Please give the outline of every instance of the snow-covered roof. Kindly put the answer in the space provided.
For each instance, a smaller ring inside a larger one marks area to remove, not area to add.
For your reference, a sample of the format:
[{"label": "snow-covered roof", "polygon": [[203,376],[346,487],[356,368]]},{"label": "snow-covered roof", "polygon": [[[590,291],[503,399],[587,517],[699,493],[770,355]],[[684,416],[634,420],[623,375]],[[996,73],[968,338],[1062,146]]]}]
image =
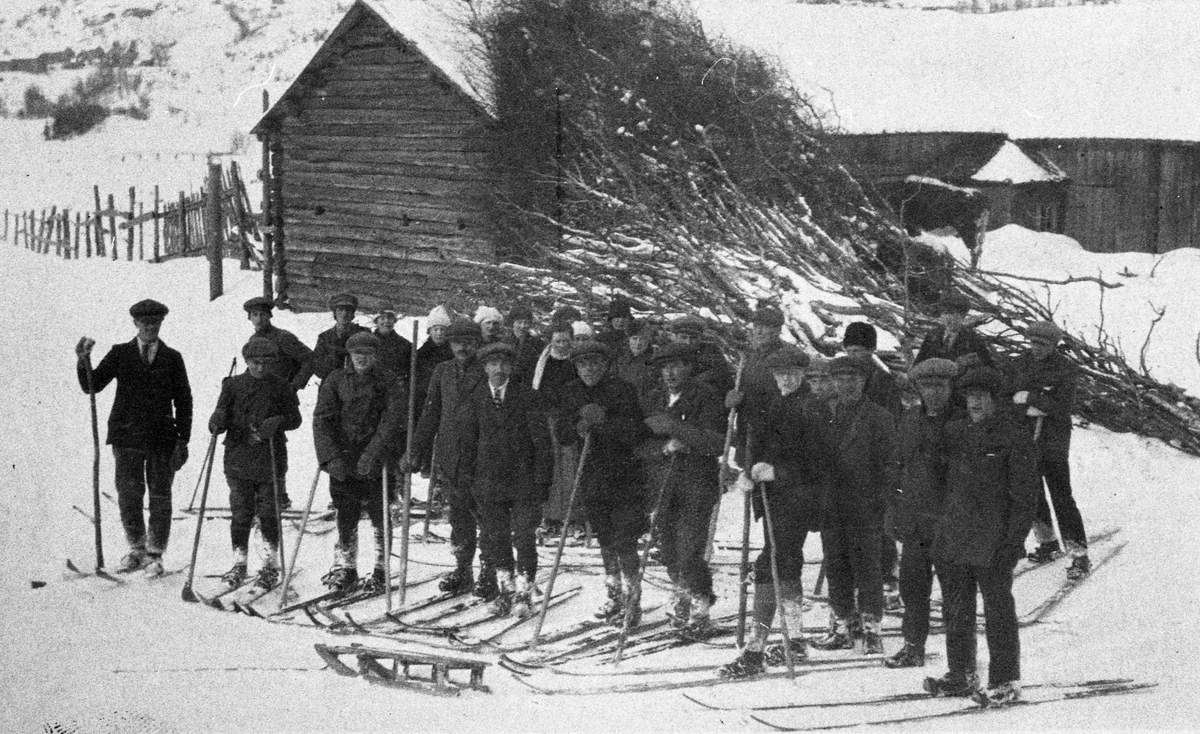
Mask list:
[{"label": "snow-covered roof", "polygon": [[[459,0],[357,0],[305,66],[305,71],[321,66],[334,51],[337,40],[354,26],[365,11],[375,15],[412,49],[422,56],[443,79],[479,107],[486,115],[494,117],[495,109],[489,74],[485,73],[480,44],[469,28],[468,4]],[[275,104],[262,117],[252,132],[259,133],[267,120],[304,86],[302,71]]]},{"label": "snow-covered roof", "polygon": [[972,175],[970,179],[981,182],[994,182],[1018,184],[1023,183],[1060,181],[1066,178],[1065,174],[1052,163],[1040,156],[1041,162],[1035,161],[1013,141],[1006,140],[987,163]]}]

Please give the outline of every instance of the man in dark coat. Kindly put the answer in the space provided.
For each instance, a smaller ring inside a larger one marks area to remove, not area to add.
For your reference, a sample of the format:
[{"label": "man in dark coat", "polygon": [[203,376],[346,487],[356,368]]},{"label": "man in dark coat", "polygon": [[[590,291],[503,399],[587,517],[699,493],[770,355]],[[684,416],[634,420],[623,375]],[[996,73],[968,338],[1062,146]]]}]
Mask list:
[{"label": "man in dark coat", "polygon": [[[810,357],[798,347],[787,345],[773,350],[760,365],[771,372],[778,389],[763,415],[750,424],[746,457],[752,463],[748,478],[744,473],[736,484],[743,492],[753,492],[754,515],[764,521],[764,547],[754,564],[754,598],[751,635],[741,656],[717,671],[722,678],[745,678],[765,672],[765,666],[785,664],[787,653],[782,643],[767,644],[777,610],[787,624],[793,660],[807,659],[807,647],[803,635],[803,548],[809,531],[820,531],[822,499],[828,471],[825,461],[828,454],[822,435],[822,408],[813,404],[803,387],[804,373]],[[775,547],[766,528],[764,497],[770,508]],[[777,599],[772,570],[772,552],[779,572]]]},{"label": "man in dark coat", "polygon": [[607,327],[597,336],[596,340],[605,345],[611,354],[615,355],[625,346],[629,337],[629,328],[633,321],[631,302],[621,294],[612,298],[606,310],[605,319]]},{"label": "man in dark coat", "polygon": [[703,340],[709,324],[703,317],[692,315],[687,315],[674,320],[667,324],[672,342],[696,349],[696,358],[694,378],[705,383],[723,397],[734,385],[734,372],[717,345]]},{"label": "man in dark coat", "polygon": [[538,360],[546,346],[546,341],[532,331],[534,323],[534,316],[531,308],[525,305],[519,305],[512,308],[506,318],[510,325],[512,338],[511,342],[516,350],[515,378],[527,385],[531,385],[533,373],[536,367]]},{"label": "man in dark coat", "polygon": [[364,330],[347,339],[348,367],[332,371],[321,384],[313,417],[313,431],[318,464],[330,475],[330,492],[337,515],[338,540],[337,558],[324,583],[332,589],[345,592],[357,582],[358,525],[364,508],[372,524],[375,538],[375,566],[366,588],[386,589],[383,525],[384,520],[382,474],[385,465],[394,472],[398,457],[397,446],[403,445],[407,387],[395,374],[377,364],[378,339]]},{"label": "man in dark coat", "polygon": [[590,435],[589,453],[584,461],[577,501],[598,540],[605,571],[607,598],[595,617],[621,626],[628,612],[631,626],[640,620],[640,590],[638,540],[645,529],[645,484],[641,464],[635,453],[638,445],[650,437],[634,387],[611,374],[609,348],[600,342],[590,341],[575,345],[571,356],[580,379],[564,386],[557,401],[558,415],[554,423],[557,443],[567,446],[579,446]]},{"label": "man in dark coat", "polygon": [[[771,306],[764,306],[754,311],[749,336],[750,348],[746,351],[740,389],[732,387],[725,397],[725,405],[727,409],[737,408],[740,446],[744,447],[747,427],[754,426],[762,427],[769,409],[779,394],[772,365],[775,355],[782,350],[789,352],[792,348],[780,339],[780,331],[784,324],[784,317],[780,310]],[[808,392],[807,386],[800,382],[801,398]],[[739,461],[743,462],[744,449],[739,451]]]},{"label": "man in dark coat", "polygon": [[536,531],[541,519],[541,506],[548,494],[551,475],[551,460],[548,430],[544,417],[536,410],[530,388],[512,378],[515,362],[515,349],[506,342],[493,342],[480,349],[477,357],[487,376],[486,382],[475,389],[469,399],[462,429],[464,481],[474,500],[479,527],[481,575],[496,578],[496,589],[489,589],[493,612],[526,617],[532,612],[532,597],[538,565]]},{"label": "man in dark coat", "polygon": [[[1073,496],[1069,457],[1077,373],[1073,364],[1057,348],[1063,334],[1052,322],[1037,322],[1028,327],[1026,334],[1031,349],[1010,364],[1008,388],[1013,391],[1012,401],[1027,432],[1033,436],[1039,450],[1038,470],[1048,490],[1066,549],[1073,559],[1067,574],[1074,580],[1090,573],[1086,531],[1081,514]],[[1051,510],[1042,492],[1033,531],[1040,546],[1027,557],[1036,563],[1046,563],[1060,552],[1053,528]]]},{"label": "man in dark coat", "polygon": [[[466,592],[474,582],[473,564],[477,545],[477,527],[474,502],[465,473],[464,432],[471,395],[487,381],[486,375],[475,356],[480,344],[481,332],[479,325],[461,317],[447,328],[447,337],[454,353],[453,359],[437,364],[432,374],[412,447],[413,455],[405,458],[404,469],[414,472],[429,466],[433,481],[443,488],[449,501],[450,543],[457,567],[443,577],[440,587],[443,591]],[[477,596],[487,598],[494,596],[496,589],[494,573],[484,572],[474,590]]]},{"label": "man in dark coat", "polygon": [[[880,553],[885,497],[894,480],[894,428],[890,414],[863,395],[869,365],[848,357],[837,357],[830,369],[838,394],[830,405],[831,417],[826,427],[825,438],[833,465],[828,497],[823,512],[822,540],[832,616],[830,633],[811,644],[820,649],[849,649],[855,646],[855,623],[861,623],[862,653],[881,654],[880,626],[883,609],[883,594]],[[861,618],[855,619],[855,594]]]},{"label": "man in dark coat", "polygon": [[[194,406],[183,357],[159,339],[159,328],[169,308],[154,300],[142,300],[129,309],[138,334],[132,341],[114,345],[93,371],[89,359],[95,341],[83,336],[76,347],[78,381],[82,391],[98,393],[115,378],[117,390],[109,418],[106,443],[113,446],[115,462],[115,481],[122,524],[130,550],[116,569],[126,572],[145,567],[147,575],[157,576],[163,573],[161,557],[167,546],[171,525],[171,489],[175,473],[187,462]],[[149,528],[143,515],[143,498],[149,496]]]},{"label": "man in dark coat", "polygon": [[654,336],[653,327],[648,321],[639,319],[632,322],[629,328],[629,334],[625,344],[621,349],[611,353],[612,357],[610,371],[618,378],[632,385],[637,392],[639,403],[645,412],[647,398],[652,390],[657,386],[659,378],[658,371],[651,367],[652,352],[651,347]]},{"label": "man in dark coat", "polygon": [[321,380],[326,379],[330,373],[347,365],[348,359],[347,340],[356,333],[370,333],[367,328],[354,323],[355,314],[358,307],[358,298],[351,294],[339,294],[330,298],[329,304],[336,324],[329,329],[319,334],[313,353],[313,373]]},{"label": "man in dark coat", "polygon": [[710,609],[714,601],[711,570],[705,558],[710,518],[719,500],[718,459],[724,444],[726,417],[721,394],[692,375],[700,357],[695,347],[680,342],[661,347],[654,357],[662,376],[662,384],[649,401],[653,411],[645,422],[655,435],[639,449],[647,465],[651,489],[656,493],[657,512],[656,521],[661,559],[675,588],[673,623],[686,634],[703,634],[711,628]]},{"label": "man in dark coat", "polygon": [[312,375],[313,367],[312,358],[314,352],[305,345],[291,332],[274,326],[271,322],[273,311],[273,302],[260,296],[247,300],[243,305],[248,319],[254,327],[254,337],[266,338],[273,342],[278,350],[278,357],[268,363],[270,371],[288,383],[295,393],[303,389]]},{"label": "man in dark coat", "polygon": [[970,302],[962,293],[952,292],[945,296],[939,304],[939,326],[930,331],[923,340],[914,363],[918,364],[930,358],[943,358],[958,363],[964,368],[981,365],[993,367],[995,361],[987,342],[979,333],[965,324],[970,308]]},{"label": "man in dark coat", "polygon": [[949,457],[944,515],[934,543],[934,556],[938,563],[947,624],[946,643],[949,672],[943,678],[926,678],[925,689],[933,695],[966,696],[977,692],[976,655],[976,595],[983,597],[989,658],[987,696],[989,703],[1002,705],[1020,699],[1020,647],[1017,616],[1012,591],[1014,566],[1024,553],[1023,545],[1035,512],[1038,481],[1035,450],[1029,435],[999,409],[1003,377],[993,369],[981,367],[965,372],[957,385],[966,397],[969,420],[952,422],[945,428]]},{"label": "man in dark coat", "polygon": [[929,632],[930,597],[935,567],[932,551],[936,530],[942,517],[946,483],[947,449],[945,441],[945,427],[950,415],[953,381],[958,369],[953,361],[933,357],[917,364],[908,374],[921,397],[920,404],[907,409],[901,419],[897,434],[898,485],[889,500],[887,533],[904,546],[900,564],[899,591],[904,604],[902,631],[904,643],[900,650],[883,661],[890,668],[924,666],[925,646]]},{"label": "man in dark coat", "polygon": [[246,579],[249,539],[256,516],[266,545],[256,583],[260,588],[271,589],[278,583],[280,526],[276,496],[288,469],[286,432],[298,428],[302,422],[296,394],[282,377],[270,371],[270,364],[279,357],[278,347],[270,339],[252,336],[242,350],[246,365],[246,371],[223,382],[216,408],[209,422],[209,432],[215,435],[224,433],[224,471],[230,491],[231,525],[231,540],[234,556],[233,567],[221,578],[228,587],[239,586]]},{"label": "man in dark coat", "polygon": [[378,359],[379,365],[397,375],[408,385],[411,381],[412,342],[396,331],[397,312],[394,308],[381,308],[375,319],[376,328],[373,332],[379,341]]}]

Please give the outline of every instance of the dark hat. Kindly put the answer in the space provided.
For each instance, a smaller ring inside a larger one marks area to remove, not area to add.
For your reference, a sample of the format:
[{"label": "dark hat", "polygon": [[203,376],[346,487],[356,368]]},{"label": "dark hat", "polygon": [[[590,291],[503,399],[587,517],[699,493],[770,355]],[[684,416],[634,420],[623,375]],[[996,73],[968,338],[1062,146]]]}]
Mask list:
[{"label": "dark hat", "polygon": [[482,331],[480,325],[469,319],[463,318],[457,318],[447,327],[446,334],[448,340],[457,340],[474,339],[478,340],[482,338]]},{"label": "dark hat", "polygon": [[854,374],[866,378],[869,366],[859,361],[846,356],[840,356],[833,359],[830,368],[830,374],[835,376],[841,374]]},{"label": "dark hat", "polygon": [[969,299],[964,295],[956,291],[952,291],[943,296],[939,303],[939,310],[943,313],[952,313],[967,314],[971,309],[971,304]]},{"label": "dark hat", "polygon": [[1025,331],[1025,336],[1030,340],[1048,341],[1056,344],[1062,337],[1062,332],[1054,323],[1047,321],[1040,321],[1030,324]]},{"label": "dark hat", "polygon": [[701,335],[708,326],[708,322],[704,318],[693,315],[688,315],[676,319],[670,322],[668,326],[673,333],[689,333],[697,335]]},{"label": "dark hat", "polygon": [[129,312],[134,319],[145,320],[161,320],[168,314],[169,310],[167,306],[157,301],[151,299],[147,299],[138,302],[129,308]]},{"label": "dark hat", "polygon": [[608,305],[606,314],[608,319],[623,317],[632,317],[632,309],[629,300],[623,296],[615,296]]},{"label": "dark hat", "polygon": [[599,357],[605,360],[609,359],[611,355],[609,348],[604,344],[598,341],[592,340],[587,340],[581,342],[575,343],[572,347],[570,358],[575,362],[580,361],[587,357]]},{"label": "dark hat", "polygon": [[352,353],[375,353],[378,349],[380,342],[378,338],[373,334],[369,332],[357,332],[348,338],[346,344],[346,349]]},{"label": "dark hat", "polygon": [[570,324],[583,318],[582,314],[577,308],[567,305],[560,307],[553,312],[551,318],[551,322],[555,324],[562,323]]},{"label": "dark hat", "polygon": [[1003,390],[1004,384],[1004,378],[1002,374],[993,368],[982,366],[969,369],[958,379],[957,386],[960,391],[985,391],[995,395]]},{"label": "dark hat", "polygon": [[931,358],[923,361],[914,366],[908,373],[908,377],[916,382],[925,379],[939,379],[952,380],[957,376],[958,370],[957,364],[951,360],[940,358]]},{"label": "dark hat", "polygon": [[510,361],[515,361],[516,355],[516,350],[512,345],[506,342],[493,342],[486,345],[477,352],[476,357],[479,362],[484,363],[492,359],[499,358],[504,358]]},{"label": "dark hat", "polygon": [[657,348],[651,360],[653,366],[660,367],[671,362],[678,361],[682,361],[690,364],[695,362],[698,357],[698,350],[693,346],[676,343],[670,343]]},{"label": "dark hat", "polygon": [[784,316],[782,312],[779,308],[772,306],[761,306],[751,316],[752,324],[776,328],[782,327],[785,322]]},{"label": "dark hat", "polygon": [[269,339],[255,336],[250,338],[242,348],[242,355],[245,360],[268,360],[278,358],[279,350],[275,343]]},{"label": "dark hat", "polygon": [[358,298],[351,294],[343,293],[332,296],[329,300],[329,307],[331,311],[338,308],[349,308],[357,310],[359,305]]},{"label": "dark hat", "polygon": [[855,346],[864,347],[871,350],[875,349],[877,345],[877,333],[875,328],[871,324],[864,322],[854,322],[849,324],[846,328],[843,340],[843,346]]},{"label": "dark hat", "polygon": [[250,312],[256,310],[261,310],[269,313],[273,310],[274,306],[272,301],[262,296],[257,296],[244,302],[243,307],[246,312]]},{"label": "dark hat", "polygon": [[793,345],[785,345],[770,353],[763,361],[764,366],[773,370],[779,370],[791,368],[804,369],[810,364],[810,356],[802,349]]},{"label": "dark hat", "polygon": [[520,320],[524,320],[533,321],[533,313],[531,308],[526,305],[517,305],[512,308],[508,315],[508,321],[511,323]]}]

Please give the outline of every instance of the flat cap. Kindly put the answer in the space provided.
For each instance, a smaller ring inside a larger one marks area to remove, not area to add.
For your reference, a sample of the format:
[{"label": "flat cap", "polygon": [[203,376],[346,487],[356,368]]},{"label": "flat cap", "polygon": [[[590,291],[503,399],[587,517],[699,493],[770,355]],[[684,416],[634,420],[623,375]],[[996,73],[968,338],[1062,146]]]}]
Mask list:
[{"label": "flat cap", "polygon": [[332,310],[338,308],[349,308],[357,310],[359,305],[358,298],[352,294],[346,293],[340,293],[329,298],[329,308]]},{"label": "flat cap", "polygon": [[466,318],[456,318],[447,328],[446,333],[447,339],[451,340],[460,339],[482,339],[482,333],[480,325]]},{"label": "flat cap", "polygon": [[755,310],[751,317],[752,324],[776,328],[782,327],[785,321],[784,315],[779,308],[772,306],[763,306]]},{"label": "flat cap", "polygon": [[168,314],[169,310],[167,306],[157,301],[150,299],[145,299],[134,304],[130,307],[129,312],[132,317],[136,319],[162,319]]},{"label": "flat cap", "polygon": [[762,362],[765,367],[775,370],[790,368],[803,369],[808,368],[810,361],[810,356],[802,349],[793,345],[784,345],[770,353]]},{"label": "flat cap", "polygon": [[514,306],[510,311],[508,315],[508,322],[515,322],[520,320],[533,321],[533,313],[530,307],[522,304]]},{"label": "flat cap", "polygon": [[695,362],[698,357],[698,350],[693,346],[676,343],[672,343],[661,346],[657,349],[651,359],[651,364],[657,367],[660,367],[671,362],[682,361],[690,364]]},{"label": "flat cap", "polygon": [[940,358],[931,358],[923,361],[914,366],[908,373],[909,378],[916,381],[924,379],[938,379],[953,380],[957,375],[958,371],[957,364],[951,360]]},{"label": "flat cap", "polygon": [[346,349],[352,353],[375,353],[378,349],[380,343],[378,337],[371,333],[367,332],[357,332],[348,338],[346,345]]},{"label": "flat cap", "polygon": [[242,355],[245,360],[270,360],[278,357],[279,350],[276,344],[269,339],[255,336],[250,338],[242,348]]},{"label": "flat cap", "polygon": [[604,344],[598,341],[592,340],[587,340],[573,344],[571,351],[570,357],[572,361],[581,361],[586,358],[591,357],[599,357],[605,360],[609,359],[611,355],[609,348]]},{"label": "flat cap", "polygon": [[688,315],[676,319],[670,322],[668,327],[671,332],[678,333],[689,333],[698,335],[703,334],[704,330],[708,327],[708,322],[701,317],[694,315]]},{"label": "flat cap", "polygon": [[274,305],[272,301],[262,296],[257,296],[244,302],[243,307],[246,312],[250,312],[256,310],[260,310],[270,312],[274,309]]},{"label": "flat cap", "polygon": [[510,361],[514,361],[516,357],[516,350],[512,345],[506,342],[493,342],[486,345],[477,352],[476,358],[482,363],[495,359],[506,359]]},{"label": "flat cap", "polygon": [[1004,378],[1002,374],[993,368],[982,366],[969,369],[958,379],[957,386],[960,391],[985,391],[995,395],[1004,388]]},{"label": "flat cap", "polygon": [[830,368],[830,374],[835,376],[841,374],[853,374],[866,377],[869,366],[847,356],[841,356],[833,359]]},{"label": "flat cap", "polygon": [[971,304],[969,299],[963,294],[956,291],[951,291],[943,296],[939,303],[939,310],[944,313],[958,313],[963,314],[968,313],[971,309]]},{"label": "flat cap", "polygon": [[570,324],[583,318],[582,313],[576,308],[569,305],[558,307],[552,314],[551,319],[552,323],[563,323]]},{"label": "flat cap", "polygon": [[864,322],[854,322],[847,325],[843,340],[843,346],[858,346],[873,350],[877,347],[877,333],[875,327],[868,323]]},{"label": "flat cap", "polygon": [[1057,325],[1048,321],[1040,321],[1030,324],[1025,331],[1025,336],[1030,340],[1050,341],[1056,344],[1062,337],[1062,332]]}]

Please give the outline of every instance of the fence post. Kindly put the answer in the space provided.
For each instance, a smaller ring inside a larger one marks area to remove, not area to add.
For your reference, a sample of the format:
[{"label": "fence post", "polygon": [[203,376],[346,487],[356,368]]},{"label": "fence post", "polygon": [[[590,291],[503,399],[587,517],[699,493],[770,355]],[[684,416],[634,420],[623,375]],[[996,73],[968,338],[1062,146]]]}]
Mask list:
[{"label": "fence post", "polygon": [[224,228],[222,218],[222,168],[220,163],[209,162],[207,189],[205,230],[209,262],[209,281],[210,301],[223,295],[223,270]]},{"label": "fence post", "polygon": [[83,219],[81,213],[77,211],[75,214],[75,224],[73,250],[73,259],[79,260],[81,232],[83,224]]},{"label": "fence post", "polygon": [[160,254],[160,223],[159,219],[160,205],[160,199],[159,186],[155,184],[154,191],[153,228],[153,262],[159,262]]},{"label": "fence post", "polygon": [[145,260],[144,253],[144,202],[139,202],[138,207],[138,260]]},{"label": "fence post", "polygon": [[26,229],[26,249],[31,250],[33,249],[34,237],[33,231],[36,221],[36,210],[30,209],[28,216],[28,223]]},{"label": "fence post", "polygon": [[188,244],[189,244],[185,195],[182,189],[179,193],[179,212],[180,254],[186,254],[188,250]]},{"label": "fence post", "polygon": [[115,200],[114,195],[110,193],[107,197],[108,208],[107,212],[109,220],[109,228],[112,238],[111,254],[114,261],[119,258],[119,233],[116,224],[116,219]]},{"label": "fence post", "polygon": [[131,262],[134,258],[134,223],[136,208],[136,190],[132,185],[129,189],[129,205],[127,223],[128,227],[127,236],[127,260]]},{"label": "fence post", "polygon": [[61,225],[60,225],[62,244],[62,256],[66,259],[70,259],[71,251],[71,226],[69,209],[64,209],[61,215]]},{"label": "fence post", "polygon": [[230,161],[229,177],[231,184],[233,209],[235,217],[237,233],[240,245],[240,261],[239,266],[241,270],[250,270],[250,251],[249,238],[245,229],[246,213],[241,195],[242,188],[240,170],[236,161]]},{"label": "fence post", "polygon": [[277,135],[272,135],[270,139],[271,151],[271,169],[273,241],[277,278],[275,283],[278,303],[286,303],[288,296],[288,284],[286,270],[287,251],[284,230],[285,211],[282,190],[283,164],[282,145]]},{"label": "fence post", "polygon": [[103,224],[101,214],[101,199],[98,185],[94,185],[94,204],[96,213],[94,222],[95,228],[95,254],[102,257],[105,253],[103,242]]}]

